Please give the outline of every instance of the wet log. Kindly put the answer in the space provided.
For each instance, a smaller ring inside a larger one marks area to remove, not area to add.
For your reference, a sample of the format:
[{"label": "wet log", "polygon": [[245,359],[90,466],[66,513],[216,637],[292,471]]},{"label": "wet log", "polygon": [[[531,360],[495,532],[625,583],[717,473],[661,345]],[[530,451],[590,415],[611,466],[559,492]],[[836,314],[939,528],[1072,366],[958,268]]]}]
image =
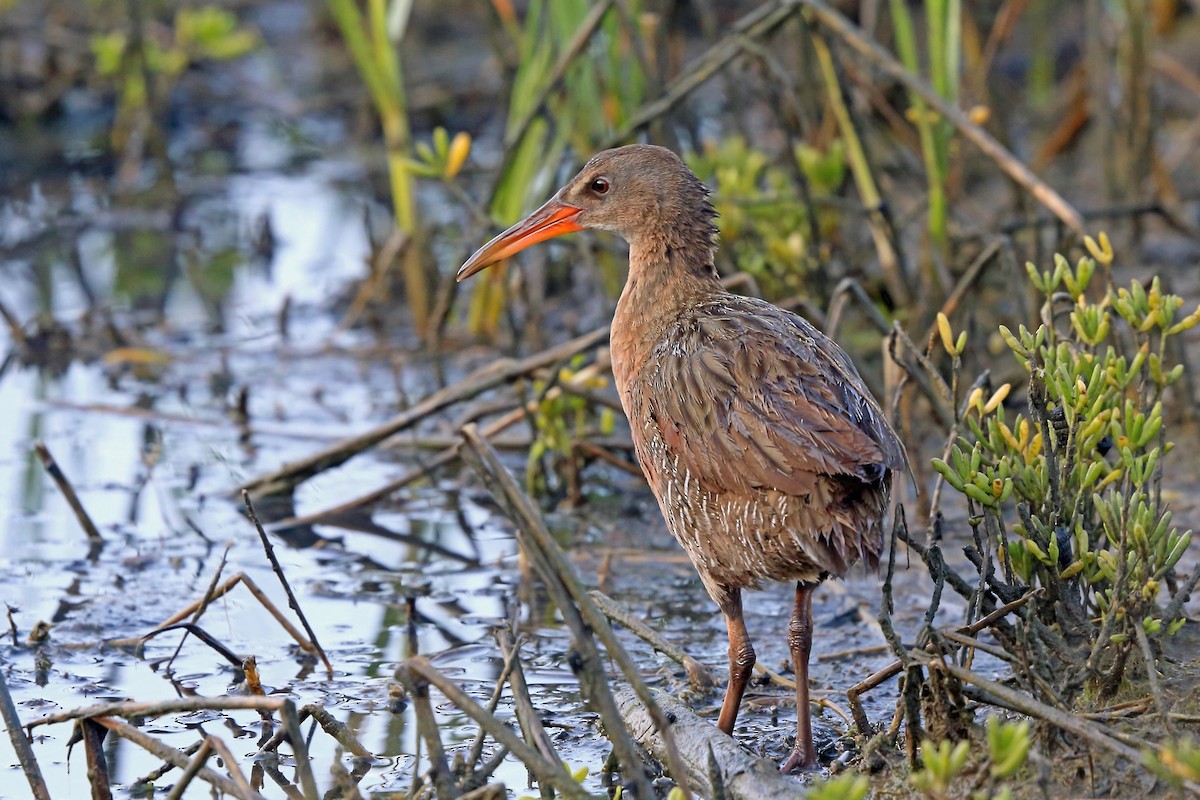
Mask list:
[{"label": "wet log", "polygon": [[[795,777],[780,773],[777,764],[749,753],[708,721],[702,720],[684,704],[662,692],[655,692],[655,700],[672,721],[671,730],[681,759],[687,771],[687,780],[699,797],[723,797],[732,800],[760,800],[764,798],[801,796],[804,784]],[[664,754],[663,741],[645,708],[631,689],[623,687],[615,693],[619,712],[636,739],[661,761]]]}]

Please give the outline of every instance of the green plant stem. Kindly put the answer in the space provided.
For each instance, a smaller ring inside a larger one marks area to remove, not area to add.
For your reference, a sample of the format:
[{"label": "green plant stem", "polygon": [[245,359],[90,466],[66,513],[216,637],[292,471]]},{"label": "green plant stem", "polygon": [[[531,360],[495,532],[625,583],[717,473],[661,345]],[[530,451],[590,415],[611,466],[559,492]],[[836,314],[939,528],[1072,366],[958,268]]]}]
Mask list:
[{"label": "green plant stem", "polygon": [[883,203],[863,147],[843,98],[842,91],[829,47],[819,33],[814,33],[812,40],[833,113],[837,121],[846,149],[846,156],[862,202],[869,214],[872,235],[888,287],[899,306],[907,305],[911,300],[911,295],[903,275],[898,254],[893,246],[882,210]]},{"label": "green plant stem", "polygon": [[[386,159],[396,224],[399,230],[414,240],[419,240],[421,234],[416,206],[413,177],[407,164],[410,146],[410,132],[407,115],[407,105],[401,66],[396,53],[396,44],[387,38],[386,0],[368,0],[366,21],[354,0],[328,0],[328,6],[356,66],[366,85],[380,119],[386,147]],[[401,263],[406,294],[414,326],[420,336],[426,334],[430,316],[430,291],[419,245],[405,248]]]},{"label": "green plant stem", "polygon": [[798,4],[807,7],[823,26],[835,34],[882,72],[921,96],[935,110],[953,125],[958,131],[998,164],[1011,178],[1024,188],[1074,232],[1081,235],[1084,231],[1083,218],[1075,208],[1036,175],[984,129],[975,123],[956,105],[945,100],[926,82],[906,68],[840,13],[823,0],[793,0]]},{"label": "green plant stem", "polygon": [[[908,93],[919,137],[924,165],[927,173],[930,235],[939,248],[945,248],[947,209],[945,187],[945,175],[938,157],[938,144],[935,139],[932,115],[922,97],[910,89]],[[890,4],[897,50],[903,64],[914,74],[919,74],[919,69],[915,31],[906,0],[891,0]]]}]

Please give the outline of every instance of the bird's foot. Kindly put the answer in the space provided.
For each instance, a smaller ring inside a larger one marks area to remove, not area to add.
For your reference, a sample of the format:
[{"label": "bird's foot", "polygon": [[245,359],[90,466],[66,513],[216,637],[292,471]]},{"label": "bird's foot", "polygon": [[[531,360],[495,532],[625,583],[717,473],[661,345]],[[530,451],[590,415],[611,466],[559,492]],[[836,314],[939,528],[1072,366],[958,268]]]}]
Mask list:
[{"label": "bird's foot", "polygon": [[780,767],[781,773],[792,774],[821,771],[821,767],[815,749],[810,744],[807,748],[798,743],[788,758]]}]

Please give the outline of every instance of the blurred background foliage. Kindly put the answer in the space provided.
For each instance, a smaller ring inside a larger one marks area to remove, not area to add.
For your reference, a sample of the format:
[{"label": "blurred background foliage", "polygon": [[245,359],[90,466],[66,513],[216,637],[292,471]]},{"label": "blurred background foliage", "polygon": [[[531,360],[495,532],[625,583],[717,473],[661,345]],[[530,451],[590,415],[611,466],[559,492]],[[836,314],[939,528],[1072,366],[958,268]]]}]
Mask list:
[{"label": "blurred background foliage", "polygon": [[[357,304],[381,311],[402,297],[413,332],[424,342],[439,338],[448,322],[474,335],[497,336],[506,317],[513,334],[535,335],[546,310],[541,301],[574,280],[611,294],[620,284],[621,260],[593,247],[573,257],[599,267],[598,280],[564,268],[560,258],[515,280],[502,267],[475,283],[466,302],[456,302],[452,263],[491,228],[505,226],[539,203],[571,168],[599,148],[640,135],[679,149],[716,192],[725,242],[724,270],[749,273],[768,298],[824,305],[841,277],[859,279],[884,314],[926,325],[989,233],[1010,235],[1021,256],[1038,255],[1059,242],[1051,221],[915,93],[892,88],[801,13],[771,14],[790,5],[626,0],[447,2],[330,0],[326,3],[238,2],[187,5],[99,0],[42,4],[9,1],[0,46],[0,111],[8,125],[7,139],[30,165],[22,130],[102,124],[108,137],[68,156],[65,167],[114,161],[114,191],[168,192],[153,205],[170,206],[173,171],[196,168],[168,151],[163,132],[178,136],[184,116],[205,116],[190,85],[217,76],[221,61],[253,59],[241,71],[276,70],[301,57],[314,92],[268,80],[258,85],[263,105],[290,106],[274,123],[296,129],[296,117],[354,111],[358,139],[378,171],[399,240],[374,229],[377,252]],[[959,0],[842,2],[839,8],[943,98],[959,106],[1089,213],[1118,217],[1113,236],[1144,236],[1148,216],[1180,231],[1194,231],[1195,100],[1199,88],[1195,7],[1181,0],[1061,3],[1038,0],[962,4]],[[231,85],[225,124],[237,125],[237,109],[255,100]],[[317,38],[301,44],[278,20],[289,13]],[[29,166],[10,170],[10,188],[30,184]],[[753,38],[720,38],[740,19]],[[446,170],[450,139],[454,141],[454,168]]]}]

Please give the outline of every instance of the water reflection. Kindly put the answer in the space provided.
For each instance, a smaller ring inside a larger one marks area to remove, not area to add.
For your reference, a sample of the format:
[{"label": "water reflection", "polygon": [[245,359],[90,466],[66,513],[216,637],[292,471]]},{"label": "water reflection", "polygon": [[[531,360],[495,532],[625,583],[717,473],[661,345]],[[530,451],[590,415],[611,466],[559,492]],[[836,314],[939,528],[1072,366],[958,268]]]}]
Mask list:
[{"label": "water reflection", "polygon": [[[45,186],[0,207],[0,246],[8,255],[0,301],[27,333],[39,329],[38,314],[63,322],[72,339],[67,362],[52,365],[11,330],[0,335],[3,348],[27,348],[0,377],[0,509],[0,576],[16,627],[7,676],[24,719],[106,698],[166,699],[180,691],[210,695],[230,692],[236,671],[193,637],[168,673],[159,668],[173,653],[181,634],[168,632],[147,642],[142,659],[98,647],[99,640],[141,635],[205,591],[224,548],[213,543],[235,541],[225,573],[246,572],[279,607],[287,604],[249,525],[227,492],[245,474],[308,450],[312,442],[284,433],[247,436],[230,414],[238,404],[252,418],[335,435],[389,411],[396,378],[388,366],[318,355],[338,323],[328,312],[330,301],[363,272],[369,246],[364,211],[372,202],[347,186],[362,182],[355,166],[324,161],[295,171],[236,175],[190,195],[86,220],[72,209],[103,206],[89,187],[77,185],[52,200]],[[363,786],[407,787],[415,741],[406,713],[386,712],[393,666],[412,652],[449,653],[441,663],[479,691],[499,670],[484,649],[470,649],[509,613],[501,571],[515,548],[482,508],[449,509],[442,494],[430,491],[428,501],[342,527],[321,526],[276,552],[337,672],[332,681],[306,672],[294,642],[246,591],[239,589],[217,601],[201,621],[206,631],[235,653],[254,653],[266,683],[305,702],[322,702],[356,729],[368,748],[382,756]],[[239,756],[253,751],[259,725],[254,714],[232,713],[230,726],[196,715],[158,718],[143,729],[181,748],[204,731],[224,736]],[[68,727],[39,728],[36,751],[55,797],[88,794],[81,756],[66,769]],[[75,517],[30,451],[36,440],[48,443],[105,538],[106,546],[91,559]],[[294,502],[302,513],[396,468],[367,459],[305,486]],[[111,736],[105,747],[113,782],[127,786],[150,773],[156,764],[140,749]],[[286,301],[293,310],[288,343],[300,356],[281,359],[277,314]],[[449,741],[467,741],[473,733],[447,708]],[[30,644],[24,639],[39,619],[54,623],[47,640]],[[326,765],[335,757],[329,739],[316,736],[315,762]],[[0,762],[15,764],[6,739],[0,745]],[[11,767],[6,786],[25,785]],[[62,216],[65,236],[50,234]]]}]

